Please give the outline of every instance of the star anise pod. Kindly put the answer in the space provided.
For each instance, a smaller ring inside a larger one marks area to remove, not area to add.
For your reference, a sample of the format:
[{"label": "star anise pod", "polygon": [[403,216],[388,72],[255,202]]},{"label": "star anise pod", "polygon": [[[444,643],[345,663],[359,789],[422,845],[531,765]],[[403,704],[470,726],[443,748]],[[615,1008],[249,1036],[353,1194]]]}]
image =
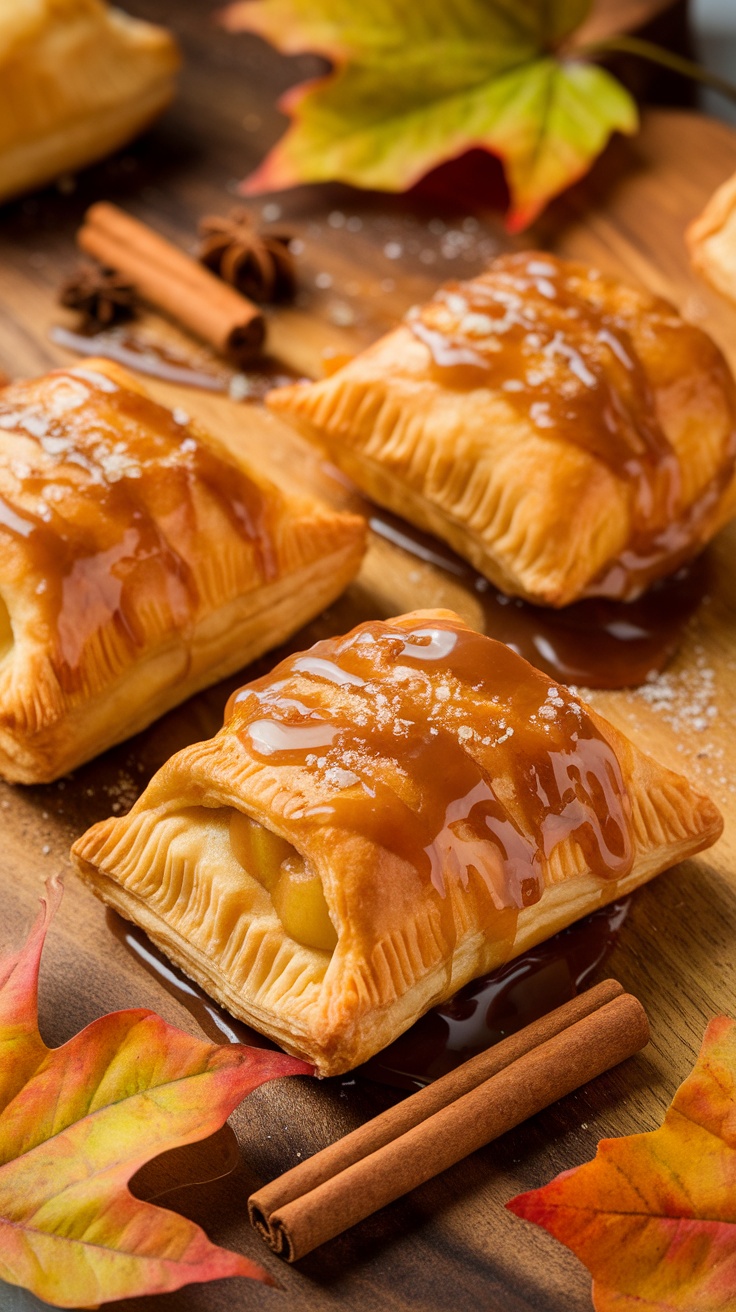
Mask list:
[{"label": "star anise pod", "polygon": [[93,331],[107,328],[131,318],[135,315],[137,307],[136,289],[123,276],[95,265],[83,264],[63,285],[59,294],[60,304],[67,308],[77,310],[82,314],[85,328]]},{"label": "star anise pod", "polygon": [[296,282],[294,263],[289,247],[290,237],[286,233],[270,228],[257,229],[251,213],[240,207],[226,217],[208,216],[200,221],[200,245],[198,254],[201,262],[250,299],[261,302],[287,300],[294,294]]}]

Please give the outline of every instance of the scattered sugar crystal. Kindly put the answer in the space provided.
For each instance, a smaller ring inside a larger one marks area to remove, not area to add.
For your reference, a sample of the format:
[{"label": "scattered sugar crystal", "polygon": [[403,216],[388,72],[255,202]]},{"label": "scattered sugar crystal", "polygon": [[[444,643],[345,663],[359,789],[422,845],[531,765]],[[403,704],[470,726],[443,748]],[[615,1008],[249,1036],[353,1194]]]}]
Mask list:
[{"label": "scattered sugar crystal", "polygon": [[334,301],[329,305],[327,313],[331,322],[337,326],[350,326],[354,324],[356,318],[354,309],[346,302],[342,301]]},{"label": "scattered sugar crystal", "polygon": [[325,773],[325,782],[337,788],[348,788],[359,782],[359,777],[352,771],[336,766],[331,766]]},{"label": "scattered sugar crystal", "polygon": [[51,848],[49,844],[45,844],[42,848],[42,854],[45,856],[49,855],[51,851]]},{"label": "scattered sugar crystal", "polygon": [[296,256],[299,256],[303,254],[305,247],[304,242],[299,238],[292,238],[289,243],[289,249],[292,254]]},{"label": "scattered sugar crystal", "polygon": [[271,202],[264,205],[262,212],[262,217],[264,221],[269,223],[277,221],[281,217],[282,209],[279,203]]},{"label": "scattered sugar crystal", "polygon": [[318,273],[315,278],[315,285],[320,289],[327,289],[331,287],[333,282],[332,275],[324,271]]},{"label": "scattered sugar crystal", "polygon": [[458,728],[458,738],[462,741],[466,741],[470,740],[475,736],[472,727],[465,725],[463,725]]},{"label": "scattered sugar crystal", "polygon": [[485,314],[472,312],[465,314],[460,325],[461,330],[466,334],[470,336],[481,337],[494,332],[496,324],[494,319]]},{"label": "scattered sugar crystal", "polygon": [[454,292],[451,292],[446,295],[446,305],[451,314],[462,316],[466,315],[468,311],[468,303],[466,298],[462,295]]},{"label": "scattered sugar crystal", "polygon": [[245,374],[237,373],[231,377],[228,389],[229,397],[234,401],[242,401],[249,396],[251,389],[251,382]]},{"label": "scattered sugar crystal", "polygon": [[356,232],[361,230],[363,226],[363,220],[358,216],[350,216],[346,222],[346,229],[351,232]]},{"label": "scattered sugar crystal", "polygon": [[346,216],[340,211],[331,211],[328,217],[328,222],[329,226],[335,229],[343,228],[346,222]]},{"label": "scattered sugar crystal", "polygon": [[392,260],[399,259],[403,253],[403,244],[397,241],[393,240],[388,242],[384,246],[384,253],[386,257]]}]

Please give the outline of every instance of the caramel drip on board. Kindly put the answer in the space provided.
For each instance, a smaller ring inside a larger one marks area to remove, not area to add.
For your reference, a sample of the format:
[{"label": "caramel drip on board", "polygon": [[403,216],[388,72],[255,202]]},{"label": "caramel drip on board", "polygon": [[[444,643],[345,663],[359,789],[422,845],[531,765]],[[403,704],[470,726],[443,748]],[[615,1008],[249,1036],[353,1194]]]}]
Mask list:
[{"label": "caramel drip on board", "polygon": [[[592,269],[543,253],[526,252],[499,257],[487,273],[467,282],[444,285],[430,302],[408,313],[407,325],[430,352],[432,373],[444,387],[462,390],[492,388],[543,437],[557,438],[584,449],[632,487],[633,534],[631,543],[618,559],[611,560],[588,588],[589,595],[623,598],[635,595],[664,573],[674,571],[701,546],[701,534],[736,466],[736,407],[733,384],[725,361],[707,336],[680,318],[668,301],[643,296]],[[732,429],[721,471],[683,511],[680,467],[677,455],[659,420],[659,398],[679,377],[691,374],[696,361],[709,379],[717,375],[731,406]],[[658,357],[667,361],[666,376],[658,387],[641,354],[655,345]]]},{"label": "caramel drip on board", "polygon": [[[458,1066],[466,1059],[535,1020],[587,988],[615,945],[617,935],[629,911],[630,899],[607,904],[494,971],[467,984],[451,998],[428,1011],[412,1027],[356,1071],[356,1075],[403,1090],[419,1088]],[[139,927],[107,909],[107,927],[128,952],[175,1000],[187,1009],[209,1039],[218,1043],[243,1043],[251,1046],[272,1048],[277,1045],[225,1011],[166,958]]]},{"label": "caramel drip on board", "polygon": [[381,538],[471,589],[483,610],[483,632],[511,647],[538,669],[546,672],[559,682],[596,689],[638,687],[663,670],[679,647],[687,625],[707,594],[713,570],[707,551],[687,563],[671,576],[655,581],[646,593],[626,602],[597,596],[560,608],[538,606],[503,593],[448,546],[380,507],[359,505],[357,511],[370,514],[370,528]]},{"label": "caramel drip on board", "polygon": [[0,442],[5,438],[4,495],[0,495],[0,534],[23,540],[44,618],[51,632],[58,678],[68,692],[79,686],[85,646],[97,636],[105,647],[119,638],[131,652],[145,645],[144,615],[147,593],[158,599],[157,624],[162,634],[186,630],[195,620],[201,600],[187,552],[198,530],[196,496],[199,488],[215,502],[242,538],[254,546],[263,577],[272,578],[276,572],[264,498],[255,482],[202,445],[188,429],[188,418],[124,388],[92,368],[57,372],[38,384],[20,384],[0,392]]},{"label": "caramel drip on board", "polygon": [[310,810],[291,812],[291,820],[354,830],[406,861],[444,897],[451,885],[467,888],[471,873],[481,878],[498,912],[535,904],[542,894],[542,866],[562,840],[575,838],[591,871],[605,881],[626,876],[634,859],[628,797],[617,758],[577,698],[536,671],[509,648],[447,619],[427,621],[368,622],[344,637],[325,640],[306,653],[287,658],[270,675],[236,692],[227,705],[226,720],[258,758],[272,766],[297,766],[314,774],[318,801]]},{"label": "caramel drip on board", "polygon": [[417,1089],[456,1068],[459,1064],[564,1004],[591,985],[599,969],[614,948],[620,930],[628,914],[631,898],[604,905],[559,933],[524,952],[496,970],[469,982],[452,997],[429,1010],[409,1029],[357,1070],[358,1075],[405,1090]]},{"label": "caramel drip on board", "polygon": [[145,376],[186,387],[228,395],[230,399],[251,403],[262,401],[271,389],[296,382],[298,377],[270,357],[259,357],[258,366],[240,370],[236,373],[224,363],[217,361],[215,373],[204,362],[190,359],[163,343],[128,329],[115,328],[90,334],[74,331],[58,325],[50,329],[48,338],[64,349],[88,357],[104,358]]}]

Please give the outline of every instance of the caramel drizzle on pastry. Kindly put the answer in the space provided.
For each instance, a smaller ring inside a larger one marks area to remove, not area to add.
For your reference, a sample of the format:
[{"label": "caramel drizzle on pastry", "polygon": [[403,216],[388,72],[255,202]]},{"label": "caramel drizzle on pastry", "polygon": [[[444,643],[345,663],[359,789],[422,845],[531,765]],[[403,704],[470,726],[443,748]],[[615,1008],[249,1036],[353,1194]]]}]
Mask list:
[{"label": "caramel drizzle on pastry", "polygon": [[[486,388],[497,390],[540,434],[581,446],[632,487],[633,532],[630,547],[588,587],[591,594],[628,598],[661,574],[664,559],[672,571],[700,546],[700,531],[714,510],[736,467],[736,404],[733,383],[724,360],[703,333],[685,322],[665,299],[650,297],[643,316],[641,295],[593,269],[543,253],[527,252],[499,257],[489,271],[468,282],[445,284],[430,302],[409,312],[408,327],[430,352],[432,373],[443,386],[460,390]],[[642,341],[682,363],[682,374],[690,373],[698,356],[707,377],[718,369],[734,419],[729,448],[718,476],[684,512],[681,501],[682,483],[678,458],[659,421],[657,392],[638,348]]]},{"label": "caramel drizzle on pastry", "polygon": [[579,701],[502,644],[446,619],[428,623],[368,622],[344,637],[321,641],[307,653],[287,658],[268,676],[236,692],[228,704],[225,725],[242,739],[250,754],[273,767],[296,766],[312,773],[318,800],[302,810],[290,806],[290,821],[339,827],[362,834],[409,863],[444,896],[448,879],[465,887],[473,869],[483,878],[497,909],[529,907],[543,892],[544,866],[560,842],[573,837],[580,846],[591,871],[604,880],[624,878],[633,862],[630,804],[617,756]]},{"label": "caramel drizzle on pastry", "polygon": [[144,647],[146,640],[140,611],[142,591],[157,599],[162,633],[186,630],[197,615],[201,597],[185,549],[197,530],[196,487],[214,499],[242,538],[254,546],[262,577],[272,579],[276,571],[265,500],[258,486],[241,471],[203,446],[187,427],[187,418],[171,412],[146,396],[124,388],[105,375],[82,367],[54,373],[36,393],[33,383],[11,386],[0,392],[0,534],[24,540],[37,581],[36,591],[56,649],[54,661],[63,690],[72,692],[78,684],[84,647],[110,624],[132,652]]}]

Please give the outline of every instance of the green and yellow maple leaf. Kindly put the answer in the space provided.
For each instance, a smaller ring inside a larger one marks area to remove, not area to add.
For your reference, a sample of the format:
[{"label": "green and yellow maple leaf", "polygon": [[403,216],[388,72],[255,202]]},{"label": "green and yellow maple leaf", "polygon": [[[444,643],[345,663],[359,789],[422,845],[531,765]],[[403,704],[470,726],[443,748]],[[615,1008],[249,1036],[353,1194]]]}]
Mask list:
[{"label": "green and yellow maple leaf", "polygon": [[329,57],[335,65],[330,75],[293,89],[280,103],[293,120],[288,130],[244,188],[251,193],[288,187],[298,183],[338,180],[366,188],[401,192],[414,184],[432,168],[475,147],[485,148],[502,160],[511,196],[510,227],[517,230],[527,225],[552,197],[587,170],[615,130],[631,134],[637,127],[637,111],[631,96],[608,72],[578,55],[562,53],[565,43],[589,12],[589,0],[364,0],[240,0],[223,10],[222,20],[229,29],[258,33],[287,54],[311,50]]},{"label": "green and yellow maple leaf", "polygon": [[257,1086],[278,1076],[312,1072],[304,1063],[277,1052],[235,1045],[221,1047],[185,1035],[148,1010],[128,1010],[101,1017],[59,1049],[49,1049],[40,1036],[37,1020],[38,969],[48,926],[61,898],[61,885],[53,881],[24,949],[0,961],[0,1280],[24,1287],[57,1307],[92,1308],[103,1302],[178,1289],[186,1284],[239,1275],[270,1282],[268,1274],[245,1257],[214,1246],[198,1226],[177,1214],[134,1198],[127,1185],[139,1168],[162,1151],[204,1139],[220,1127],[233,1109]]},{"label": "green and yellow maple leaf", "polygon": [[736,1022],[721,1016],[709,1024],[699,1057],[691,1075],[678,1089],[659,1130],[600,1142],[595,1160],[559,1176],[544,1187],[519,1196],[506,1205],[517,1215],[542,1226],[578,1255],[593,1274],[593,1301],[597,1312],[736,1312]]}]

